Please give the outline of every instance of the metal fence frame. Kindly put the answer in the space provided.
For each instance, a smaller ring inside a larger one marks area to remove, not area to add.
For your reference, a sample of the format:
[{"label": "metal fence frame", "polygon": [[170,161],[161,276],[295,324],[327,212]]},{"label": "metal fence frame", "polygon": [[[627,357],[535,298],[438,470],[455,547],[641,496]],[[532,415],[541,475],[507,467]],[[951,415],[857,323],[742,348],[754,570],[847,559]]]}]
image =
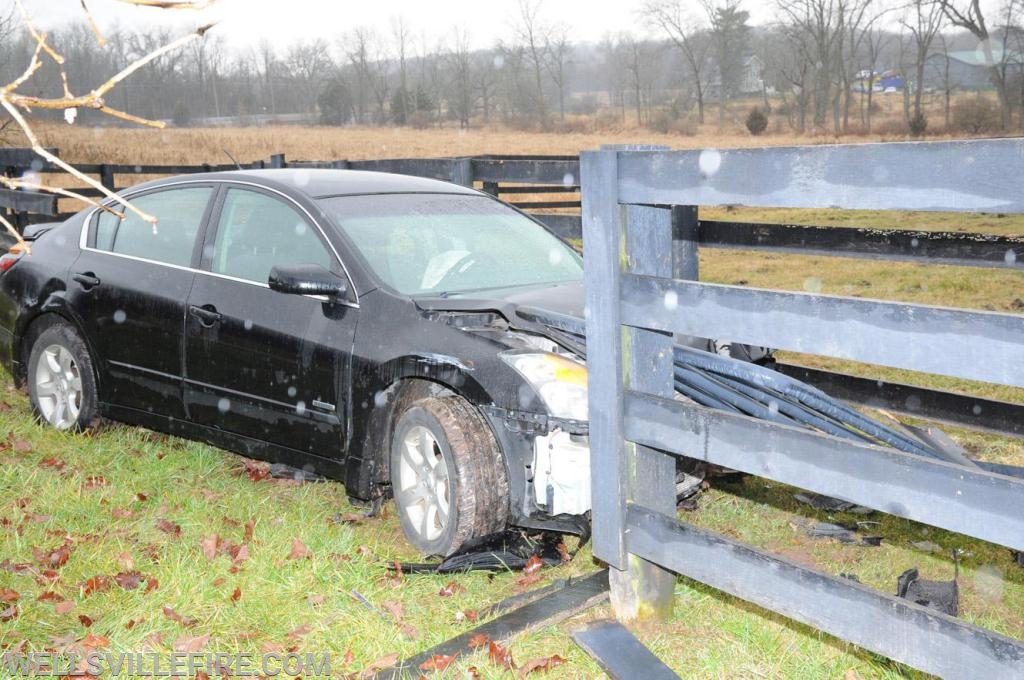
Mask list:
[{"label": "metal fence frame", "polygon": [[1024,677],[1024,643],[677,521],[674,500],[675,455],[696,458],[1018,549],[1024,546],[1024,480],[973,469],[673,400],[671,333],[679,332],[1024,387],[1024,317],[803,293],[787,293],[695,282],[696,264],[677,261],[696,254],[678,249],[673,263],[673,206],[740,204],[769,207],[830,207],[856,209],[1024,212],[1024,185],[1015,169],[1024,166],[1024,140],[979,141],[780,148],[711,152],[608,148],[581,155],[584,255],[585,259],[594,554],[611,565],[612,601],[620,618],[670,611],[675,571],[896,660],[947,678]]}]

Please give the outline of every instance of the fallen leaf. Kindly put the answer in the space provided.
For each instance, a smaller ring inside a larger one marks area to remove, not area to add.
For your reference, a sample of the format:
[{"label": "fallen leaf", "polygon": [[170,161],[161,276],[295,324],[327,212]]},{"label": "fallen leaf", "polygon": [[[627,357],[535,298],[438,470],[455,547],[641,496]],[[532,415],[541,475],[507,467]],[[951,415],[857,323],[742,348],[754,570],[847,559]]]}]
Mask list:
[{"label": "fallen leaf", "polygon": [[245,524],[244,535],[243,539],[244,543],[248,543],[252,541],[253,537],[255,524],[255,520],[251,519]]},{"label": "fallen leaf", "polygon": [[473,649],[489,645],[491,641],[490,637],[486,634],[482,633],[478,633],[472,636],[471,636],[468,642],[468,646]]},{"label": "fallen leaf", "polygon": [[167,618],[180,624],[186,627],[193,627],[197,622],[196,618],[186,617],[176,612],[173,607],[166,605],[163,608],[163,613]]},{"label": "fallen leaf", "polygon": [[147,594],[158,588],[159,586],[157,579],[150,576],[147,580],[147,584],[143,594]]},{"label": "fallen leaf", "polygon": [[93,650],[101,648],[105,648],[109,646],[109,641],[106,637],[90,632],[77,643],[85,650]]},{"label": "fallen leaf", "polygon": [[239,564],[249,559],[249,552],[247,544],[242,544],[232,556],[232,560],[235,564]]},{"label": "fallen leaf", "polygon": [[65,615],[69,613],[75,609],[76,605],[75,601],[66,600],[56,603],[55,608],[55,612],[59,615]]},{"label": "fallen leaf", "polygon": [[202,538],[200,542],[204,557],[209,561],[215,560],[221,541],[219,535],[215,533],[209,536]]},{"label": "fallen leaf", "polygon": [[304,636],[311,632],[311,627],[307,624],[302,624],[288,633],[286,637],[292,638],[296,638]]},{"label": "fallen leaf", "polygon": [[470,680],[477,680],[481,677],[478,668],[475,666],[471,666],[466,669],[466,677]]},{"label": "fallen leaf", "polygon": [[7,608],[1,611],[0,612],[0,622],[5,622],[10,621],[17,617],[19,613],[18,607],[16,605],[12,605]]},{"label": "fallen leaf", "polygon": [[179,538],[181,534],[181,527],[177,524],[171,521],[162,518],[156,521],[156,527],[161,531]]},{"label": "fallen leaf", "polygon": [[89,476],[85,478],[85,483],[84,485],[86,489],[89,489],[107,485],[108,483],[105,477],[101,476]]},{"label": "fallen leaf", "polygon": [[196,652],[203,648],[209,642],[211,635],[206,635],[194,637],[183,635],[174,641],[172,646],[175,652]]},{"label": "fallen leaf", "polygon": [[402,603],[397,601],[386,601],[381,603],[381,606],[386,610],[391,613],[397,622],[400,622],[404,616],[404,607]]},{"label": "fallen leaf", "polygon": [[93,624],[93,619],[86,615],[81,614],[77,617],[82,625],[87,628]]},{"label": "fallen leaf", "polygon": [[248,475],[253,482],[258,482],[267,479],[270,475],[269,467],[267,464],[248,459],[243,459],[244,472]]},{"label": "fallen leaf", "polygon": [[139,571],[133,571],[129,572],[122,572],[115,575],[114,580],[119,586],[125,590],[133,590],[139,587],[145,577]]},{"label": "fallen leaf", "polygon": [[12,445],[13,450],[17,452],[23,453],[32,452],[32,446],[27,440],[20,438],[14,438]]},{"label": "fallen leaf", "polygon": [[134,560],[128,552],[121,552],[116,559],[117,564],[123,571],[130,571],[134,570],[135,564]]},{"label": "fallen leaf", "polygon": [[524,664],[519,670],[518,675],[521,678],[535,671],[540,671],[544,672],[565,664],[566,660],[557,654],[549,657],[531,659]]},{"label": "fallen leaf", "polygon": [[310,595],[307,599],[310,604],[314,607],[318,607],[324,604],[326,598],[322,595]]},{"label": "fallen leaf", "polygon": [[378,671],[393,667],[397,662],[399,658],[399,654],[395,652],[379,658],[373,661],[365,667],[360,677],[365,678],[370,678]]},{"label": "fallen leaf", "polygon": [[470,622],[477,622],[479,614],[476,610],[468,609],[456,613],[456,619],[460,621],[466,620]]},{"label": "fallen leaf", "polygon": [[343,667],[348,667],[352,665],[354,661],[355,656],[352,650],[348,649],[345,653],[343,657],[342,664]]},{"label": "fallen leaf", "polygon": [[311,554],[307,546],[298,538],[292,538],[292,544],[291,551],[289,555],[289,559],[307,559],[311,558]]},{"label": "fallen leaf", "polygon": [[126,630],[131,630],[136,626],[138,622],[134,619],[130,619],[129,621],[125,623],[125,626],[124,626]]},{"label": "fallen leaf", "polygon": [[419,665],[419,669],[425,671],[434,671],[443,672],[454,660],[458,655],[457,653],[452,655],[434,654],[426,661]]},{"label": "fallen leaf", "polygon": [[496,642],[490,641],[488,651],[488,656],[491,663],[506,669],[515,669],[516,667],[509,648],[504,647]]},{"label": "fallen leaf", "polygon": [[12,589],[8,588],[3,588],[5,589],[0,589],[0,602],[14,602],[20,599],[20,594]]},{"label": "fallen leaf", "polygon": [[242,593],[240,587],[236,587],[232,593],[230,598],[232,602],[236,602],[240,600]]},{"label": "fallen leaf", "polygon": [[572,560],[572,556],[564,542],[560,542],[557,546],[557,550],[560,558],[563,564],[568,564]]},{"label": "fallen leaf", "polygon": [[45,591],[37,597],[37,601],[48,601],[63,602],[65,598],[53,591]]},{"label": "fallen leaf", "polygon": [[465,592],[465,587],[453,581],[448,583],[439,590],[438,595],[441,597],[451,597],[456,593]]},{"label": "fallen leaf", "polygon": [[116,507],[111,509],[111,515],[116,519],[127,519],[132,517],[135,515],[134,511],[124,508]]},{"label": "fallen leaf", "polygon": [[526,577],[537,572],[545,565],[539,556],[533,554],[527,561],[522,572]]},{"label": "fallen leaf", "polygon": [[148,498],[147,494],[141,492],[137,492],[136,495],[137,500],[141,502],[145,502]]},{"label": "fallen leaf", "polygon": [[65,461],[52,457],[43,458],[39,463],[39,467],[44,468],[50,468],[59,471],[63,469],[66,465]]},{"label": "fallen leaf", "polygon": [[164,645],[164,633],[156,632],[147,636],[143,641],[143,649],[147,649],[156,651],[156,650]]},{"label": "fallen leaf", "polygon": [[106,590],[110,587],[110,581],[106,576],[96,575],[88,579],[79,586],[83,589],[83,595],[87,596],[95,592],[102,592]]},{"label": "fallen leaf", "polygon": [[70,557],[71,551],[69,546],[65,543],[46,554],[43,560],[40,561],[41,565],[49,567],[61,567],[67,562]]}]

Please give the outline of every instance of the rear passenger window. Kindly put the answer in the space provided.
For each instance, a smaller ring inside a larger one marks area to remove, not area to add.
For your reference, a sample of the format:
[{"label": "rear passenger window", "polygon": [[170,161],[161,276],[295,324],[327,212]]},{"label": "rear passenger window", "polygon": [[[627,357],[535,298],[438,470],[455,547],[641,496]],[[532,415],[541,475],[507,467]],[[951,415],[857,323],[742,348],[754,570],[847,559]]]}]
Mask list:
[{"label": "rear passenger window", "polygon": [[190,187],[161,191],[131,199],[131,203],[142,212],[155,216],[158,220],[155,226],[145,221],[133,212],[125,210],[123,220],[102,211],[97,218],[94,243],[97,249],[182,266],[190,266],[196,237],[213,190],[211,187]]}]

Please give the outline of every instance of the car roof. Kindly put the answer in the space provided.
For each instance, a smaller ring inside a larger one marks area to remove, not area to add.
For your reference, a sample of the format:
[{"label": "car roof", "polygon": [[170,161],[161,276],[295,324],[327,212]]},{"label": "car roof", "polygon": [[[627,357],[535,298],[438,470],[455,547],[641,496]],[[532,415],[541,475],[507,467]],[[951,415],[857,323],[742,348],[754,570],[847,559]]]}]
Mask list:
[{"label": "car roof", "polygon": [[331,196],[357,195],[387,193],[441,193],[476,194],[473,189],[434,179],[372,171],[314,168],[284,168],[228,171],[182,175],[157,180],[138,186],[148,188],[183,180],[200,181],[204,180],[256,182],[269,187],[299,191],[315,198]]}]

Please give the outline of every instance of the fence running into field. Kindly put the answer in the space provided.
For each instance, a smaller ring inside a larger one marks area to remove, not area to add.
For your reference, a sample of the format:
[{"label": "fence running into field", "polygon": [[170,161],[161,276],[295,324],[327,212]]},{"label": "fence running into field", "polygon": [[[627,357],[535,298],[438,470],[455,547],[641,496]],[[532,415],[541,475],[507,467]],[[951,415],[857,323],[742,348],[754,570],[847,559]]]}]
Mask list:
[{"label": "fence running into field", "polygon": [[[698,280],[698,247],[725,248],[1014,269],[1024,268],[1024,238],[967,233],[951,233],[880,229],[759,224],[701,220],[696,207],[678,206],[671,213],[677,278]],[[477,187],[532,212],[563,238],[581,239],[582,230],[579,212],[580,161],[573,156],[482,156],[467,158],[307,161],[288,161],[282,153],[245,165],[249,168],[302,167],[328,167],[393,172],[440,179]],[[775,366],[781,371],[816,386],[838,398],[873,407],[997,433],[1024,436],[1024,406],[782,363]],[[139,177],[237,169],[234,164],[170,165],[84,164],[77,167],[113,190],[133,183]],[[0,189],[0,204],[19,225],[64,218],[55,195]],[[30,149],[0,149],[0,168],[7,176],[20,177],[31,171],[52,177],[61,170],[40,161]],[[881,176],[872,192],[890,190],[904,171],[897,169],[891,179]],[[95,198],[99,192],[87,188],[82,193]],[[738,203],[746,202],[744,194],[733,198]],[[538,196],[551,196],[553,200],[534,200]],[[1006,172],[1008,182],[1017,174]],[[880,172],[878,166],[865,172]],[[931,169],[920,170],[927,177]]]},{"label": "fence running into field", "polygon": [[808,567],[676,520],[674,484],[675,456],[691,457],[1021,550],[1024,546],[1024,480],[674,400],[672,333],[710,337],[1024,388],[1024,316],[700,283],[680,274],[695,268],[672,258],[673,206],[740,204],[767,207],[830,207],[845,209],[1024,212],[1024,187],[1019,170],[1024,163],[1024,140],[763,149],[716,152],[711,160],[697,152],[609,149],[582,154],[584,252],[588,314],[586,324],[589,375],[594,554],[612,566],[613,601],[620,616],[670,608],[674,571],[912,666],[948,678],[1024,678],[1024,643],[918,605]]}]

